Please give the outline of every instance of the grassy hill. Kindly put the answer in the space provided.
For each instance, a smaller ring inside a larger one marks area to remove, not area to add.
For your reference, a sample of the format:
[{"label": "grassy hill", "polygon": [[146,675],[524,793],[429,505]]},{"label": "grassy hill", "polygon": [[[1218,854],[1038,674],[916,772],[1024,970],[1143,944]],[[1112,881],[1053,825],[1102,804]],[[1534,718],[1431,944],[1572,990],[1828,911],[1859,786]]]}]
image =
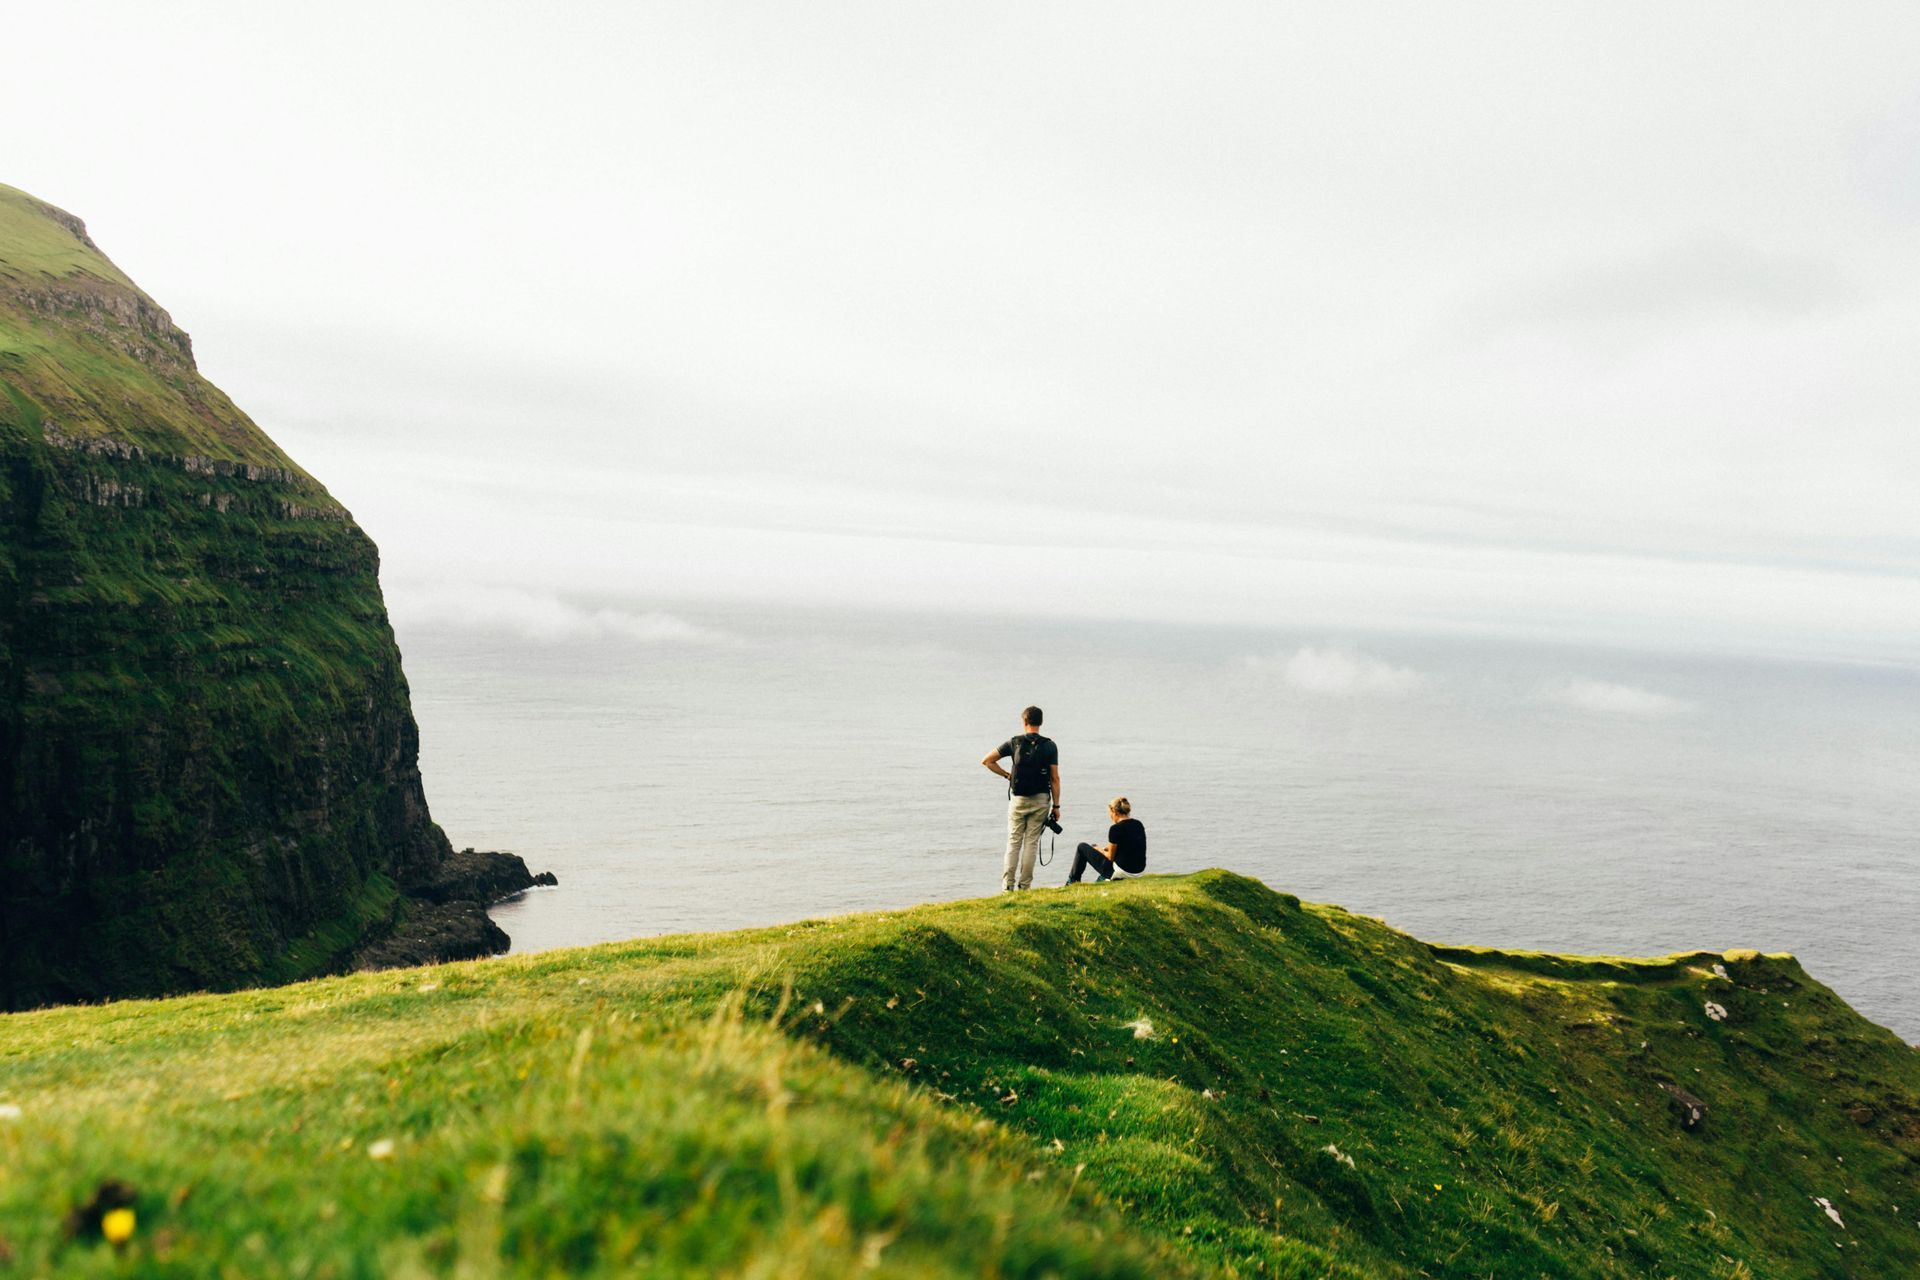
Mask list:
[{"label": "grassy hill", "polygon": [[[1781,956],[1701,954],[1637,961],[1430,947],[1372,920],[1300,901],[1222,871],[794,924],[309,982],[272,990],[44,1011],[0,1018],[0,1259],[0,1275],[460,1276],[551,1275],[1890,1277],[1920,1274],[1920,1057]],[[131,1238],[106,1241],[103,1214],[132,1208]],[[1709,1109],[1690,1131],[1676,1089]]]}]

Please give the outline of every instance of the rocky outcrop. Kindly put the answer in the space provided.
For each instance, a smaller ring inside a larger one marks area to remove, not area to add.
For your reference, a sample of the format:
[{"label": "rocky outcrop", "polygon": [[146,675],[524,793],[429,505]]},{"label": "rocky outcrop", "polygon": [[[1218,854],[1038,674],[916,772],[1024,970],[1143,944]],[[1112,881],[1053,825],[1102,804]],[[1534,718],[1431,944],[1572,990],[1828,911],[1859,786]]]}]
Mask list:
[{"label": "rocky outcrop", "polygon": [[511,853],[480,852],[467,848],[445,857],[432,877],[412,888],[413,895],[428,902],[443,903],[462,901],[491,905],[514,896],[531,888],[557,885],[557,878],[550,872],[532,874],[523,859]]},{"label": "rocky outcrop", "polygon": [[526,868],[454,853],[427,810],[405,675],[379,592],[377,550],[343,508],[196,370],[188,337],[95,248],[76,218],[0,186],[0,1008],[235,986],[351,967],[409,931],[465,956],[502,949],[505,937],[483,917],[488,895]]},{"label": "rocky outcrop", "polygon": [[412,886],[396,915],[391,930],[357,951],[351,964],[361,970],[420,965],[486,957],[505,952],[511,940],[487,915],[486,908],[535,887],[558,885],[552,872],[532,873],[518,855],[500,852],[483,852],[468,848],[447,856],[430,877]]},{"label": "rocky outcrop", "polygon": [[1704,1121],[1709,1111],[1707,1104],[1687,1090],[1668,1082],[1659,1082],[1660,1089],[1668,1096],[1670,1109],[1683,1129],[1690,1131],[1697,1129]]},{"label": "rocky outcrop", "polygon": [[418,902],[391,934],[357,951],[352,966],[358,970],[397,968],[483,958],[507,951],[511,942],[507,935],[492,921],[481,904],[465,901],[444,903]]}]

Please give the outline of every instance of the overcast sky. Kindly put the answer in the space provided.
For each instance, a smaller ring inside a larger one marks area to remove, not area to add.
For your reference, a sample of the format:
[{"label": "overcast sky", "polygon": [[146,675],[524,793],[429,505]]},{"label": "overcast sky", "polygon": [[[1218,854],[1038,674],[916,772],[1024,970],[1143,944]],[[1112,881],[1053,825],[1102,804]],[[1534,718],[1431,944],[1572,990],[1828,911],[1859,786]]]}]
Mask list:
[{"label": "overcast sky", "polygon": [[82,215],[104,249],[193,333],[203,369],[350,506],[383,548],[388,592],[400,617],[590,601],[643,609],[700,597],[1455,629],[1860,657],[1920,657],[1920,15],[1905,4],[847,4],[409,4],[53,4],[7,11],[0,178]]}]

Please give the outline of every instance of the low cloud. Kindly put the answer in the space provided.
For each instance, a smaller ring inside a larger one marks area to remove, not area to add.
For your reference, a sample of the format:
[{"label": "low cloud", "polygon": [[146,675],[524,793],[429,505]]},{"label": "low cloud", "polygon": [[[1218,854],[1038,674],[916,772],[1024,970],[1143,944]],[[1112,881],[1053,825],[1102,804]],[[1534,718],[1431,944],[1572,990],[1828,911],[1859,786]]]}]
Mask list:
[{"label": "low cloud", "polygon": [[1642,256],[1585,264],[1528,287],[1517,288],[1508,298],[1481,306],[1476,319],[1487,330],[1516,330],[1622,324],[1640,326],[1677,321],[1793,319],[1838,309],[1858,301],[1858,290],[1833,262],[1820,257],[1767,252],[1739,242],[1718,238],[1698,238]]},{"label": "low cloud", "polygon": [[1334,697],[1395,696],[1413,691],[1425,684],[1425,677],[1414,669],[1396,666],[1367,654],[1336,647],[1304,646],[1283,657],[1249,659],[1249,666],[1258,671],[1277,673],[1289,685],[1306,693]]},{"label": "low cloud", "polygon": [[1693,709],[1694,703],[1640,687],[1582,678],[1569,681],[1548,691],[1548,700],[1577,709],[1600,714],[1636,716],[1666,716]]},{"label": "low cloud", "polygon": [[407,625],[502,633],[541,643],[606,640],[621,640],[643,644],[706,644],[734,642],[735,637],[662,611],[638,612],[608,607],[586,608],[570,603],[553,594],[516,589],[514,588],[433,588],[418,593],[396,592],[390,603],[395,618]]}]

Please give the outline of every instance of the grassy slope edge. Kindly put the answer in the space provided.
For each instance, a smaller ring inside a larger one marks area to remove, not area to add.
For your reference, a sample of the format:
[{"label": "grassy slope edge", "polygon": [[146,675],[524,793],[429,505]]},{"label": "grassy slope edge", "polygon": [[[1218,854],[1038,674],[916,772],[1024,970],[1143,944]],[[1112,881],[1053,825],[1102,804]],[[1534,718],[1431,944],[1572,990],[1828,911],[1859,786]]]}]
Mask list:
[{"label": "grassy slope edge", "polygon": [[[707,1274],[1861,1277],[1920,1274],[1920,1058],[1782,957],[1735,953],[1634,962],[1428,947],[1375,921],[1299,901],[1227,872],[1202,874],[322,981],[281,989],[15,1014],[0,1021],[0,1253],[20,1275],[388,1275]],[[76,1209],[107,1179],[130,1187],[139,1227],[118,1253]],[[1663,1086],[1682,1087],[1712,1108],[1701,1129],[1683,1131]]]}]

